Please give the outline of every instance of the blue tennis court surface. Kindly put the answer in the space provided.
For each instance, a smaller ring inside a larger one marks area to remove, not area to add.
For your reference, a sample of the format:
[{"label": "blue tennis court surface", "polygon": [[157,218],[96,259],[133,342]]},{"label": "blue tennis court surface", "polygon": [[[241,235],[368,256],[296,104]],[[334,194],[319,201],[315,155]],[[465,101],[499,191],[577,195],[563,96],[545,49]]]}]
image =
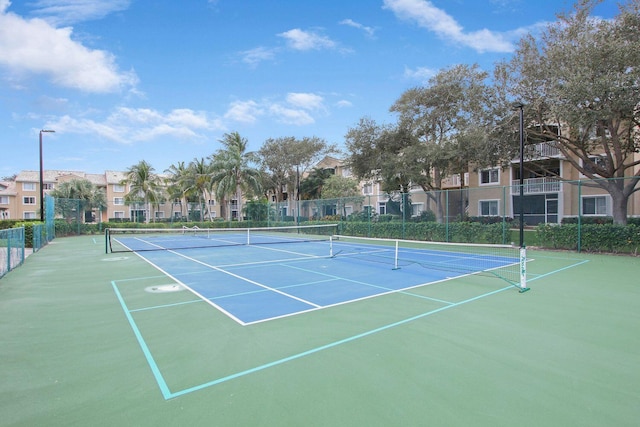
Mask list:
[{"label": "blue tennis court surface", "polygon": [[[359,246],[334,244],[331,248],[328,241],[297,243],[285,243],[274,245],[252,245],[176,250],[145,251],[138,254],[179,283],[241,324],[246,325],[311,311],[425,285],[486,270],[518,265],[518,258],[502,256],[492,256],[487,267],[487,256],[452,253],[441,250],[404,249],[402,255],[403,263],[401,268],[393,269],[393,248],[385,247]],[[331,250],[345,252],[344,256],[330,257]]]}]

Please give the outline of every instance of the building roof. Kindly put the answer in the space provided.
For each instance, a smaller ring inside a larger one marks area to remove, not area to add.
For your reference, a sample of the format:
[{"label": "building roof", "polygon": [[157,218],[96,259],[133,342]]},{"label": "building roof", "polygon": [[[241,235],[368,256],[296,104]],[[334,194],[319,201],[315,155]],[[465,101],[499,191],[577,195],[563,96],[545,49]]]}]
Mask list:
[{"label": "building roof", "polygon": [[15,182],[11,181],[0,181],[0,195],[13,195],[13,196],[17,195],[16,186]]},{"label": "building roof", "polygon": [[126,177],[126,172],[106,170],[104,175],[106,179],[106,183],[109,184],[118,184],[123,181]]},{"label": "building roof", "polygon": [[317,163],[314,167],[317,168],[333,168],[341,166],[343,166],[344,162],[343,160],[327,155]]},{"label": "building roof", "polygon": [[[43,181],[49,183],[61,182],[76,178],[77,179],[87,179],[93,184],[99,186],[105,186],[107,182],[104,174],[90,174],[80,171],[48,170],[43,170]],[[39,171],[32,171],[26,170],[17,174],[15,181],[18,182],[39,182],[40,176]]]}]

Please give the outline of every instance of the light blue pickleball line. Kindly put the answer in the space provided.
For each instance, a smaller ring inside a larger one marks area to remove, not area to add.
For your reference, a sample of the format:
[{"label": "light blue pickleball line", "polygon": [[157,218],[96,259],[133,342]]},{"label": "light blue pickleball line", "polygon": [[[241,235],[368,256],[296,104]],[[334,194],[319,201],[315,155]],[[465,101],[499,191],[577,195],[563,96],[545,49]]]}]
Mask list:
[{"label": "light blue pickleball line", "polygon": [[[173,393],[171,392],[139,330],[114,281],[111,282],[120,303],[131,326],[165,400],[172,399],[241,377],[292,361],[304,357],[344,344],[417,320],[424,318],[437,313],[475,301],[514,288],[511,285],[500,289],[489,292],[458,302],[449,304],[442,307],[361,333],[283,358],[198,385]],[[529,282],[590,262],[587,259],[577,263],[539,276]]]}]

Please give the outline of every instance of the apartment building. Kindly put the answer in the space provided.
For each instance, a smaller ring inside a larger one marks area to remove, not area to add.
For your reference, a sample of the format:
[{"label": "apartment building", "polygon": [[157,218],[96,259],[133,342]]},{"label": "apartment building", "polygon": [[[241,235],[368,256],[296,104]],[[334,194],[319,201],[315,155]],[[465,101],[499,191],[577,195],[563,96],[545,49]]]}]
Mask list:
[{"label": "apartment building", "polygon": [[[304,202],[300,204],[300,215],[304,217],[315,218],[338,214],[346,217],[354,213],[367,211],[372,214],[384,215],[389,213],[389,204],[396,195],[392,195],[383,191],[381,183],[375,180],[363,180],[358,183],[360,193],[362,197],[358,202],[352,200],[340,201],[328,201],[324,204],[320,201]],[[453,191],[447,198],[442,194],[438,196],[424,192],[420,186],[413,186],[410,191],[408,201],[410,201],[411,211],[407,213],[408,217],[416,217],[429,210],[437,210],[436,206],[442,201],[447,207],[441,209],[451,216],[461,215],[464,208],[461,202],[463,196],[458,192]],[[333,174],[344,177],[353,177],[350,169],[343,160],[330,156],[326,156],[313,167],[319,169],[330,169]],[[442,186],[443,190],[456,190],[467,186],[469,177],[466,172],[462,177],[458,174],[443,178]],[[295,215],[297,202],[289,198],[282,209]]]},{"label": "apartment building", "polygon": [[[594,185],[564,158],[551,141],[527,145],[523,182],[523,216],[526,224],[559,223],[566,217],[587,216],[612,216],[612,198],[606,191]],[[470,171],[462,176],[454,175],[444,178],[442,185],[443,191],[426,193],[419,187],[412,187],[409,194],[411,210],[406,217],[415,217],[432,210],[439,217],[451,219],[463,217],[499,217],[518,218],[520,211],[520,169],[518,160],[513,160],[507,168],[497,167]],[[108,170],[101,174],[91,174],[80,171],[45,170],[43,176],[45,194],[62,183],[74,179],[86,179],[105,191],[107,206],[103,209],[94,209],[84,213],[84,222],[102,222],[114,219],[129,220],[138,222],[188,219],[196,220],[214,218],[237,219],[240,215],[238,200],[230,200],[223,207],[211,196],[197,203],[179,199],[167,200],[157,205],[139,203],[127,204],[124,196],[131,190],[123,183],[126,177],[125,172]],[[278,217],[297,216],[316,218],[332,215],[348,215],[366,211],[380,215],[387,214],[392,195],[382,192],[380,183],[375,181],[361,181],[358,186],[362,197],[355,201],[295,201],[294,191],[282,202],[276,205]],[[0,181],[0,219],[39,219],[40,200],[39,171],[21,171],[14,181]],[[352,176],[350,169],[342,159],[327,156],[316,164],[315,168],[330,169],[334,174],[345,177]],[[640,194],[629,199],[628,216],[640,216]],[[601,161],[595,155],[593,161]]]},{"label": "apartment building", "polygon": [[[220,217],[221,209],[212,197],[208,200],[204,201],[206,208],[196,203],[188,203],[184,200],[173,200],[165,201],[157,205],[150,205],[143,203],[137,203],[129,204],[125,203],[125,195],[131,190],[123,183],[126,176],[125,172],[108,170],[101,174],[93,174],[80,171],[47,170],[43,172],[43,186],[45,195],[64,182],[76,179],[86,179],[99,188],[104,189],[106,201],[106,208],[94,209],[84,213],[83,222],[103,222],[112,219],[130,220],[140,222],[160,220],[173,218],[178,219],[185,217],[201,218],[203,209],[207,218],[215,218]],[[0,219],[38,219],[40,215],[40,180],[39,171],[26,171],[19,172],[14,181],[0,181]],[[233,215],[237,215],[237,211],[232,208],[238,204],[231,200],[229,204],[230,211]]]},{"label": "apartment building", "polygon": [[[540,223],[561,223],[564,217],[600,217],[612,215],[612,199],[610,194],[581,173],[562,154],[553,142],[541,142],[536,144],[527,145],[524,153],[523,174],[523,198],[522,202],[524,222],[528,225],[536,225]],[[469,189],[468,212],[469,216],[502,216],[518,218],[520,214],[520,170],[519,159],[514,159],[508,167],[504,169],[497,167],[482,169],[469,173]],[[629,217],[640,216],[640,197],[632,197],[629,202],[627,213]],[[605,162],[604,157],[595,155],[589,157],[594,163]],[[640,155],[636,154],[636,159],[640,159]]]}]

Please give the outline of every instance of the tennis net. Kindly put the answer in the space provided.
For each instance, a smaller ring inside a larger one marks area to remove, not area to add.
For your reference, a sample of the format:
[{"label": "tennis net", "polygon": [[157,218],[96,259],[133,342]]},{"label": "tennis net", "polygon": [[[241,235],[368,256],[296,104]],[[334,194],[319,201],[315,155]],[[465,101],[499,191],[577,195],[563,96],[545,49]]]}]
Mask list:
[{"label": "tennis net", "polygon": [[196,226],[192,227],[172,228],[106,228],[105,233],[105,249],[107,253],[187,249],[225,246],[291,243],[330,240],[330,236],[336,233],[338,224],[320,224],[318,225],[309,225],[273,227],[235,228],[200,228]]},{"label": "tennis net", "polygon": [[420,266],[429,269],[450,271],[462,274],[487,274],[502,279],[515,286],[522,292],[528,290],[526,283],[526,249],[508,245],[457,243],[434,242],[391,239],[371,238],[336,235],[331,238],[331,257],[354,257],[370,261],[388,264],[391,268],[398,269],[412,265]]}]

